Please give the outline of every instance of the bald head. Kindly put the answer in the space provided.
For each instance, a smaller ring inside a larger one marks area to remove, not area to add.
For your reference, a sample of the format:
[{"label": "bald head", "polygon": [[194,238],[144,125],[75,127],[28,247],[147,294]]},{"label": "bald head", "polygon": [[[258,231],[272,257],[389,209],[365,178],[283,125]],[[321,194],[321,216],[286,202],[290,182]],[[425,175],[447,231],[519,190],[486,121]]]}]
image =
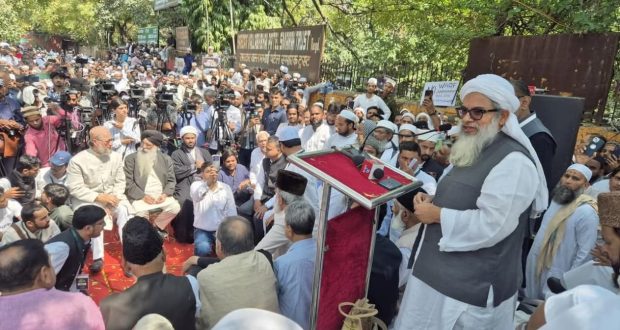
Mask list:
[{"label": "bald head", "polygon": [[112,136],[109,130],[103,126],[94,126],[89,132],[89,136],[91,140],[96,140],[105,139]]},{"label": "bald head", "polygon": [[247,219],[237,216],[232,216],[224,219],[218,228],[216,238],[220,245],[221,253],[225,256],[235,255],[250,251],[254,248],[254,241],[252,228]]}]

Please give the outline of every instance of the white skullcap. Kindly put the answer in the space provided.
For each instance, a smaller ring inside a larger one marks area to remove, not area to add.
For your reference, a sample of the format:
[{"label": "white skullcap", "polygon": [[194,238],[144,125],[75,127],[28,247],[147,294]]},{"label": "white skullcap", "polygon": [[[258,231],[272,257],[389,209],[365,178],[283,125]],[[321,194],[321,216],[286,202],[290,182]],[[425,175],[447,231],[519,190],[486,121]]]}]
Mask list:
[{"label": "white skullcap", "polygon": [[229,313],[219,320],[212,329],[215,330],[235,330],[242,329],[265,330],[302,330],[302,328],[294,321],[282,315],[272,312],[264,310],[252,308],[242,308]]},{"label": "white skullcap", "polygon": [[284,74],[288,73],[288,68],[286,66],[282,65],[282,67],[281,65],[279,69],[282,73],[286,73]]},{"label": "white skullcap", "polygon": [[234,73],[235,71],[235,69],[234,68],[230,68],[229,71],[229,72]]},{"label": "white skullcap", "polygon": [[198,136],[198,131],[195,127],[191,126],[184,126],[180,131],[180,136],[182,137],[186,134],[190,133],[196,135],[194,136]]},{"label": "white skullcap", "polygon": [[485,74],[477,76],[477,77],[466,82],[461,89],[460,94],[461,102],[466,95],[475,92],[481,93],[496,103],[503,109],[508,110],[513,113],[516,112],[520,104],[519,100],[515,95],[513,85],[505,79],[497,75],[491,74]]},{"label": "white skullcap", "polygon": [[526,148],[531,158],[535,164],[538,178],[538,186],[535,187],[536,191],[534,200],[531,211],[530,217],[537,217],[548,207],[548,195],[547,184],[541,164],[535,151],[529,139],[523,132],[514,113],[516,112],[520,104],[519,100],[515,95],[513,86],[505,79],[499,76],[492,74],[483,74],[465,83],[461,89],[460,94],[461,101],[470,93],[477,92],[483,94],[497,104],[503,109],[508,110],[510,114],[501,131],[519,143]]},{"label": "white skullcap", "polygon": [[377,79],[375,78],[370,78],[369,80],[368,78],[367,84],[372,85],[377,85]]},{"label": "white skullcap", "polygon": [[354,109],[354,113],[361,112],[365,117],[366,111],[363,107],[358,107]]},{"label": "white skullcap", "polygon": [[294,72],[292,76],[294,79],[299,79],[301,77],[300,73],[296,72]]},{"label": "white skullcap", "polygon": [[318,106],[317,107],[323,108],[324,106],[322,102],[316,102],[312,105],[314,106]]},{"label": "white skullcap", "polygon": [[242,72],[244,74],[250,74],[251,73],[249,69],[243,69]]},{"label": "white skullcap", "polygon": [[420,118],[424,117],[428,120],[426,120],[428,128],[432,130],[434,129],[434,126],[431,118],[427,113],[423,112],[420,112],[415,118],[415,122],[420,121]]},{"label": "white skullcap", "polygon": [[419,130],[419,134],[422,134],[417,137],[419,141],[429,141],[435,143],[439,140],[441,133],[433,130]]},{"label": "white skullcap", "polygon": [[292,126],[286,126],[278,132],[277,132],[276,136],[280,142],[284,142],[283,143],[296,140],[300,140],[300,133],[299,129]]},{"label": "white skullcap", "polygon": [[133,330],[175,330],[171,322],[163,316],[159,314],[152,313],[146,315],[139,319],[132,329]]},{"label": "white skullcap", "polygon": [[353,122],[353,123],[357,125],[358,121],[358,118],[352,111],[348,110],[344,109],[346,110],[342,110],[338,115]]},{"label": "white skullcap", "polygon": [[6,178],[0,178],[0,187],[4,189],[5,192],[9,190],[11,188],[11,184],[9,180]]},{"label": "white skullcap", "polygon": [[396,132],[398,129],[398,127],[393,123],[387,120],[381,120],[377,122],[377,127],[382,127],[387,129],[391,131],[392,132]]},{"label": "white skullcap", "polygon": [[411,112],[407,111],[402,113],[401,114],[402,117],[407,117],[412,118],[415,122],[416,120],[416,118]]},{"label": "white skullcap", "polygon": [[385,83],[388,84],[388,83],[392,85],[394,87],[396,86],[396,82],[392,79],[390,78],[386,78]]},{"label": "white skullcap", "polygon": [[244,69],[248,66],[247,65],[243,63],[239,66]]},{"label": "white skullcap", "polygon": [[407,130],[412,132],[415,134],[416,134],[420,131],[414,125],[410,124],[401,124],[399,128],[399,133],[403,131],[403,130]]},{"label": "white skullcap", "polygon": [[585,180],[589,182],[592,177],[592,171],[586,166],[582,164],[576,163],[568,167],[567,170],[574,170],[579,172],[587,179]]},{"label": "white skullcap", "polygon": [[238,91],[234,91],[234,96],[237,98],[242,96],[240,92]]}]

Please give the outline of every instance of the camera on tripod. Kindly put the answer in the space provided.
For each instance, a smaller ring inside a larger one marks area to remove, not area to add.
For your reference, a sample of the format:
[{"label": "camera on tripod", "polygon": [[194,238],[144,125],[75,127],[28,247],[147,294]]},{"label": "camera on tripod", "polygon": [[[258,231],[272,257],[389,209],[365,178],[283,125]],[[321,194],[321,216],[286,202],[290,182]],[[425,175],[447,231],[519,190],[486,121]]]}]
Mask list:
[{"label": "camera on tripod", "polygon": [[143,100],[145,97],[145,91],[140,84],[131,84],[130,86],[129,95],[131,99],[138,100]]},{"label": "camera on tripod", "polygon": [[75,61],[78,65],[79,64],[83,65],[88,63],[89,61],[89,59],[87,57],[79,56],[77,57],[76,57]]}]

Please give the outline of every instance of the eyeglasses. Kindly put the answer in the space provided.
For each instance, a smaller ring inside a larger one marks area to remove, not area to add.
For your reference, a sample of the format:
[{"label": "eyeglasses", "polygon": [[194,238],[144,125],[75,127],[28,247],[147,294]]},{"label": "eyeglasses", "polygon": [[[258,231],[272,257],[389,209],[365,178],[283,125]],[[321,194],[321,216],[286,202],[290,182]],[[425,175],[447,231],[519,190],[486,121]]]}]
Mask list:
[{"label": "eyeglasses", "polygon": [[470,118],[476,121],[481,119],[484,115],[485,114],[489,112],[497,112],[501,110],[502,109],[484,109],[480,107],[476,107],[471,109],[462,106],[458,108],[457,109],[457,113],[460,118],[462,118],[467,114],[469,114]]}]

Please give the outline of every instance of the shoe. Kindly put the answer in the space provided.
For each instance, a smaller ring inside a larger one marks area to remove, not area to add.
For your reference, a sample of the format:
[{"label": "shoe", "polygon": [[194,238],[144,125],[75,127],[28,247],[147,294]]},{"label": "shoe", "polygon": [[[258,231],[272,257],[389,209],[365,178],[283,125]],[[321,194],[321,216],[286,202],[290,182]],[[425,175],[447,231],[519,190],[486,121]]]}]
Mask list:
[{"label": "shoe", "polygon": [[103,260],[101,259],[97,259],[93,261],[93,262],[89,267],[89,269],[90,273],[94,273],[92,274],[98,273],[102,270],[103,266]]},{"label": "shoe", "polygon": [[157,226],[156,228],[158,233],[160,237],[164,240],[166,240],[167,239],[169,235],[167,231],[165,230],[159,229]]},{"label": "shoe", "polygon": [[552,293],[557,294],[564,292],[566,289],[561,282],[561,280],[555,277],[551,277],[547,279],[547,285]]}]

